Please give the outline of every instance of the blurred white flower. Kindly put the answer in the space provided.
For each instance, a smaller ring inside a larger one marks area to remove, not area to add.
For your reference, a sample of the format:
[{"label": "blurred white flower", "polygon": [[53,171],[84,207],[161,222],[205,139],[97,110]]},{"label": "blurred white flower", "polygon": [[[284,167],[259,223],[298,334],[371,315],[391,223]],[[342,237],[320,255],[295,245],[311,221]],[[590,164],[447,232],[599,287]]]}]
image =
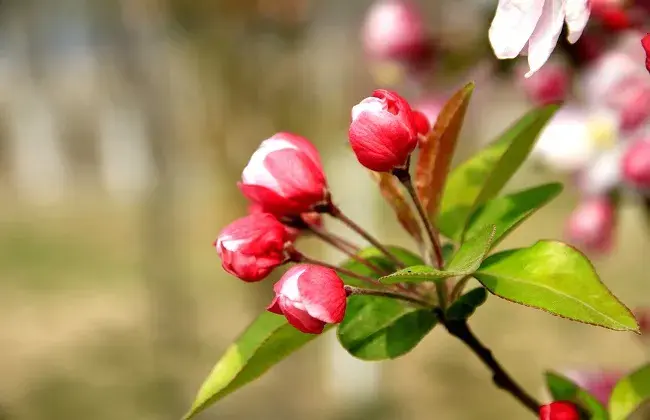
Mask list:
[{"label": "blurred white flower", "polygon": [[590,12],[588,0],[499,0],[497,10],[489,31],[489,39],[496,56],[501,59],[513,58],[519,55],[525,48],[530,69],[526,76],[528,77],[541,68],[548,59],[555,47],[565,22],[568,28],[567,40],[571,43],[575,43],[580,37],[588,21]]}]

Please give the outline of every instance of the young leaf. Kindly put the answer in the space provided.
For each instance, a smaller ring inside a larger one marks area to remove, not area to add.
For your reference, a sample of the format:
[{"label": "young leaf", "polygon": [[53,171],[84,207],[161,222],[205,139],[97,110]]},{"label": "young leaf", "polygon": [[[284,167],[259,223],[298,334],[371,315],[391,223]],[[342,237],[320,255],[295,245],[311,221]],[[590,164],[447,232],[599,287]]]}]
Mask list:
[{"label": "young leaf", "polygon": [[469,83],[453,95],[445,104],[440,112],[434,125],[428,137],[421,143],[419,158],[416,170],[415,186],[419,197],[428,215],[436,215],[441,196],[458,139],[470,98],[475,87],[473,83]]},{"label": "young leaf", "polygon": [[611,420],[622,420],[626,419],[640,407],[642,403],[650,399],[650,364],[647,364],[619,381],[612,392],[609,403],[609,408]]},{"label": "young leaf", "polygon": [[467,228],[465,235],[470,236],[475,234],[486,225],[493,224],[496,226],[496,233],[491,245],[492,249],[508,235],[508,234],[540,208],[549,202],[558,195],[562,190],[562,185],[558,183],[550,183],[504,196],[498,197],[488,201],[476,210],[468,221]]},{"label": "young leaf", "polygon": [[440,206],[440,213],[437,219],[437,226],[441,232],[451,239],[459,240],[462,236],[468,218],[477,207],[497,195],[528,155],[539,133],[558,108],[556,104],[533,110],[521,118],[494,142],[474,156],[457,167],[449,174]]},{"label": "young leaf", "polygon": [[345,318],[338,328],[337,336],[342,346],[352,355],[363,360],[375,360],[393,359],[409,352],[420,342],[423,337],[431,331],[438,321],[432,311],[416,308],[397,300],[382,297],[364,296],[358,295],[349,297]]},{"label": "young leaf", "polygon": [[554,372],[546,372],[545,375],[547,387],[554,401],[570,401],[578,406],[588,415],[590,420],[608,420],[608,413],[604,406],[599,402],[597,398],[567,378]]},{"label": "young leaf", "polygon": [[185,418],[189,419],[224,397],[259,377],[270,368],[307,343],[320,335],[303,334],[288,323],[284,317],[267,312],[260,315],[226,351],[202,385],[190,410]]},{"label": "young leaf", "polygon": [[[387,258],[381,251],[374,247],[369,247],[360,251],[357,255],[363,258],[375,266],[380,268],[389,273],[394,272],[396,268],[392,261]],[[388,246],[390,252],[407,265],[419,265],[424,264],[423,260],[418,256],[407,250],[396,246]],[[381,276],[366,266],[352,259],[349,259],[340,264],[340,266],[362,275],[374,278],[378,278]],[[357,279],[348,276],[340,275],[345,283],[354,286],[365,287],[369,285]]]},{"label": "young leaf", "polygon": [[382,195],[386,201],[390,204],[396,215],[399,222],[402,226],[415,240],[419,244],[424,243],[420,226],[409,204],[403,191],[400,187],[399,182],[394,176],[389,173],[380,173],[370,171],[371,174],[378,184]]},{"label": "young leaf", "polygon": [[477,308],[486,302],[488,295],[487,290],[483,287],[478,287],[468,292],[460,297],[454,302],[451,305],[446,312],[447,319],[452,320],[464,320],[469,318],[474,313]]},{"label": "young leaf", "polygon": [[562,317],[615,330],[625,330],[638,331],[638,326],[633,314],[607,288],[600,280],[589,260],[577,250],[563,243],[555,241],[539,241],[531,247],[506,251],[491,256],[484,261],[474,276],[480,282],[492,293],[507,300],[540,309]]},{"label": "young leaf", "polygon": [[451,277],[468,275],[477,270],[489,250],[496,229],[494,225],[489,226],[485,226],[473,236],[463,243],[444,270],[440,270],[427,266],[420,265],[408,267],[390,275],[381,278],[380,281],[388,284],[406,282],[416,282],[433,281]]}]

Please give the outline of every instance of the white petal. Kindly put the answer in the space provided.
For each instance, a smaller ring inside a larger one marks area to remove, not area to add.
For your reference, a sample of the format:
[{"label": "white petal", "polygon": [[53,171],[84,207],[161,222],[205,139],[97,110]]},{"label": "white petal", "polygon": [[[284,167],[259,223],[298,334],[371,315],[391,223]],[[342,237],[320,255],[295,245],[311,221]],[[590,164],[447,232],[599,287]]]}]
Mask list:
[{"label": "white petal", "polygon": [[298,286],[298,280],[302,274],[307,270],[303,267],[297,269],[287,277],[283,279],[282,287],[280,291],[280,295],[284,296],[292,301],[297,302],[301,302],[301,297]]},{"label": "white petal", "polygon": [[279,184],[273,175],[269,172],[264,163],[267,156],[271,153],[279,150],[288,149],[298,149],[294,144],[278,138],[273,138],[263,141],[258,149],[254,152],[249,161],[242,174],[242,180],[245,184],[249,184],[263,186],[278,192],[280,191]]},{"label": "white petal", "polygon": [[567,40],[573,44],[578,40],[587,24],[590,14],[590,9],[588,4],[589,0],[566,0],[565,6],[566,20],[568,31]]},{"label": "white petal", "polygon": [[550,56],[555,47],[564,24],[564,0],[545,0],[542,14],[534,31],[529,40],[528,59],[530,70],[525,76],[529,77],[543,66]]},{"label": "white petal", "polygon": [[368,97],[363,100],[358,104],[353,107],[351,112],[352,120],[356,120],[359,115],[364,111],[377,112],[387,109],[386,101],[379,98],[372,97]]},{"label": "white petal", "polygon": [[499,0],[497,10],[489,31],[489,39],[496,56],[501,59],[508,58],[514,58],[519,54],[532,34],[540,18],[545,0]]}]

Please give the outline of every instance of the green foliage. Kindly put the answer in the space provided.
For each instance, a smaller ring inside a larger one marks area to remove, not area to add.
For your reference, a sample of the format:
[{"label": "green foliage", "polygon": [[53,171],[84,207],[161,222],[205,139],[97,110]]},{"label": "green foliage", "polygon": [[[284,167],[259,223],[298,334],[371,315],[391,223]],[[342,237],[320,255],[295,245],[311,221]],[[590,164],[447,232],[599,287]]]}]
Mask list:
[{"label": "green foliage", "polygon": [[476,208],[497,195],[527,157],[539,133],[559,107],[552,105],[531,111],[518,121],[489,146],[482,150],[453,170],[448,177],[443,196],[437,221],[437,225],[441,232],[450,238],[458,240],[462,237],[465,230],[467,221]]},{"label": "green foliage", "polygon": [[[391,273],[396,270],[395,264],[384,255],[381,251],[374,247],[369,247],[360,251],[357,255],[363,258],[375,266],[381,268],[386,272]],[[412,266],[424,264],[422,258],[403,248],[391,246],[387,249],[407,266]],[[349,259],[340,264],[340,266],[365,276],[375,278],[379,278],[378,274],[365,265],[353,259]],[[359,287],[370,287],[367,283],[363,282],[358,279],[343,275],[340,276],[346,284]]]},{"label": "green foliage", "polygon": [[561,375],[554,372],[546,372],[545,377],[547,387],[554,401],[570,401],[577,405],[588,417],[591,420],[607,420],[609,417],[606,409],[597,399],[587,391],[580,387],[569,379]]},{"label": "green foliage", "polygon": [[491,244],[492,249],[499,243],[512,231],[535,212],[556,197],[562,190],[562,185],[558,183],[550,183],[492,199],[486,202],[475,211],[468,222],[465,236],[470,237],[476,234],[486,225],[496,225],[496,230],[495,236]]},{"label": "green foliage", "polygon": [[351,296],[348,301],[345,318],[338,328],[338,338],[343,347],[352,355],[363,360],[380,360],[396,358],[412,350],[433,328],[437,322],[436,316],[430,309],[419,309],[400,301],[383,297],[361,296]]},{"label": "green foliage", "polygon": [[593,267],[586,257],[575,249],[563,243],[555,241],[539,241],[531,247],[511,250],[495,254],[486,259],[474,276],[478,280],[493,294],[513,302],[541,309],[553,314],[573,320],[617,330],[638,330],[637,322],[632,314],[607,288],[600,280]]},{"label": "green foliage", "polygon": [[609,408],[611,420],[625,420],[631,415],[646,401],[650,399],[650,364],[647,364],[623,378],[616,384],[609,401]]},{"label": "green foliage", "polygon": [[475,310],[486,302],[488,297],[488,291],[483,287],[478,287],[461,296],[447,309],[446,314],[447,319],[454,321],[455,320],[463,320],[467,319],[474,314]]},{"label": "green foliage", "polygon": [[202,411],[210,405],[262,375],[271,367],[319,335],[303,334],[287,323],[284,317],[269,313],[262,313],[229,348],[217,363],[202,385],[190,410],[186,417],[188,419]]},{"label": "green foliage", "polygon": [[444,270],[439,270],[428,266],[420,265],[406,268],[388,276],[382,277],[381,281],[385,283],[415,282],[434,281],[446,278],[468,275],[476,271],[487,254],[496,230],[495,225],[485,226],[473,236],[463,243]]}]

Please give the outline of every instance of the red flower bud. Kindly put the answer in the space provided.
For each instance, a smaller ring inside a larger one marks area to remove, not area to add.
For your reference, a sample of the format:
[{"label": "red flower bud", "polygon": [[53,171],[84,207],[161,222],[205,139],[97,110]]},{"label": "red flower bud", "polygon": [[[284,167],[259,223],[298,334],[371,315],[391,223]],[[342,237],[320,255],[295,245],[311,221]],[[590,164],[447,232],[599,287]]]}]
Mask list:
[{"label": "red flower bud", "polygon": [[572,242],[586,250],[598,252],[606,252],[611,248],[614,236],[615,220],[615,210],[613,205],[607,198],[601,197],[596,197],[588,200],[580,204],[573,212],[570,216],[567,223],[567,235]]},{"label": "red flower bud", "polygon": [[536,105],[545,105],[562,101],[565,99],[569,90],[570,78],[568,70],[564,65],[557,63],[548,63],[530,77],[525,78],[524,73],[528,70],[522,69],[519,81],[520,85],[530,100]]},{"label": "red flower bud", "polygon": [[650,73],[650,34],[647,34],[642,38],[641,43],[646,55],[645,66],[646,64],[646,68]]},{"label": "red flower bud", "polygon": [[628,148],[623,157],[622,162],[622,167],[623,177],[629,184],[642,189],[650,189],[650,140],[643,139],[635,142]]},{"label": "red flower bud", "polygon": [[542,406],[539,411],[540,420],[578,420],[580,419],[578,410],[572,403],[564,401],[558,401]]},{"label": "red flower bud", "polygon": [[416,129],[418,134],[423,135],[427,135],[432,127],[426,115],[422,112],[418,111],[413,112]]},{"label": "red flower bud", "polygon": [[365,99],[352,108],[352,122],[349,129],[349,137],[352,148],[359,162],[369,169],[380,172],[387,172],[397,167],[403,167],[406,163],[409,156],[418,144],[418,132],[413,112],[407,101],[396,93],[382,89],[373,91],[373,96]]},{"label": "red flower bud", "polygon": [[369,11],[363,26],[363,42],[366,53],[372,58],[413,62],[418,62],[430,56],[432,45],[426,31],[424,20],[414,4],[406,0],[380,0],[373,4]]},{"label": "red flower bud", "polygon": [[254,282],[262,280],[276,267],[282,264],[286,258],[284,249],[287,242],[291,242],[290,231],[272,215],[267,213],[256,213],[236,220],[221,231],[214,245],[222,261],[222,265],[225,271],[247,282]]},{"label": "red flower bud", "polygon": [[243,194],[253,202],[259,205],[266,211],[279,216],[288,215],[297,215],[301,213],[311,211],[315,205],[325,201],[327,194],[327,184],[317,149],[307,140],[299,136],[288,133],[278,133],[262,143],[252,156],[242,175],[242,182],[238,184]]},{"label": "red flower bud", "polygon": [[346,305],[346,294],[343,282],[334,270],[320,266],[305,264],[299,264],[289,269],[274,286],[275,297],[267,309],[270,312],[285,316],[290,324],[302,332],[314,334],[320,334],[327,323],[340,323],[344,317]]}]

